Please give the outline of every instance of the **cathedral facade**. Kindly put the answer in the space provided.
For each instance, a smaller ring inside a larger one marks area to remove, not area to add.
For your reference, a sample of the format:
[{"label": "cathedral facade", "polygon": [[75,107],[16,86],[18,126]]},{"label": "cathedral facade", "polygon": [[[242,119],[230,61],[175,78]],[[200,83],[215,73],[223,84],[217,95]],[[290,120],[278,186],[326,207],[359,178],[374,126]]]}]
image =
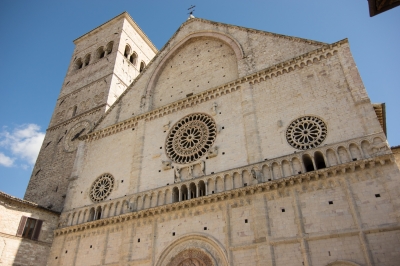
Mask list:
[{"label": "cathedral facade", "polygon": [[387,143],[382,115],[382,105],[371,104],[351,54],[348,39],[330,44],[189,17],[159,52],[127,13],[123,13],[74,41],[76,47],[24,199],[61,213],[47,261],[48,265],[353,265],[396,265],[400,259],[400,174],[394,155]]}]

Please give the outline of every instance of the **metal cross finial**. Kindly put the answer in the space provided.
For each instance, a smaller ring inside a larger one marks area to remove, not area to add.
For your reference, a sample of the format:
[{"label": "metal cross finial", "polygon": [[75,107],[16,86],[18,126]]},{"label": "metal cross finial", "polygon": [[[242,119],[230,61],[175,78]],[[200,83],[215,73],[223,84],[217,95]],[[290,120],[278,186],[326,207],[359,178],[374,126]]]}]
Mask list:
[{"label": "metal cross finial", "polygon": [[192,7],[188,8],[189,12],[188,14],[192,15],[195,10],[194,11],[195,5],[191,5],[191,6]]}]

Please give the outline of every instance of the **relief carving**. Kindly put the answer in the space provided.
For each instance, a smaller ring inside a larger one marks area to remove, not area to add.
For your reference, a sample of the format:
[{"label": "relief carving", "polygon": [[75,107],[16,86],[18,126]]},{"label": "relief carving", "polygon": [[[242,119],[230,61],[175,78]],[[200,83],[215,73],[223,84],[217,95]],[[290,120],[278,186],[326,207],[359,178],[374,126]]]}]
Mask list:
[{"label": "relief carving", "polygon": [[214,117],[217,113],[217,108],[218,104],[214,102],[211,108],[211,113]]},{"label": "relief carving", "polygon": [[216,146],[212,147],[208,152],[208,157],[211,158],[216,157],[218,154],[218,147]]},{"label": "relief carving", "polygon": [[163,170],[167,170],[171,169],[171,161],[162,161],[162,168]]},{"label": "relief carving", "polygon": [[205,161],[201,161],[182,167],[176,167],[175,170],[175,183],[200,177],[205,176]]}]

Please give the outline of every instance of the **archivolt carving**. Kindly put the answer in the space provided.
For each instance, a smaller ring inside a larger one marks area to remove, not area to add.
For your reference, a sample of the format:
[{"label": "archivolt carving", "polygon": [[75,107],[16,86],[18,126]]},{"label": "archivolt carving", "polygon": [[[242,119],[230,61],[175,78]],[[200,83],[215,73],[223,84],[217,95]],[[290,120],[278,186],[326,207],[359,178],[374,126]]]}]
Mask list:
[{"label": "archivolt carving", "polygon": [[214,265],[211,260],[210,257],[200,250],[193,249],[189,249],[182,252],[173,258],[171,262],[167,264],[169,265],[167,266],[177,266],[175,265],[182,266],[205,266]]},{"label": "archivolt carving", "polygon": [[221,244],[214,240],[211,236],[197,235],[186,235],[174,242],[161,253],[155,264],[157,266],[165,265],[172,266],[178,265],[181,266],[192,265],[201,266],[205,265],[216,266],[223,266],[228,265],[227,255]]}]

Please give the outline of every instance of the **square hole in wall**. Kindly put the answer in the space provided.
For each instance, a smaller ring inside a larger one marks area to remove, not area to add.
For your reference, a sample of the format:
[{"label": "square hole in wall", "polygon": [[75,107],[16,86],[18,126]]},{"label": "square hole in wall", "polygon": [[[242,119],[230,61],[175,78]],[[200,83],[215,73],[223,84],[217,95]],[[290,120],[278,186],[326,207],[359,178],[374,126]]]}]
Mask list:
[{"label": "square hole in wall", "polygon": [[271,179],[268,179],[268,181],[271,181]]},{"label": "square hole in wall", "polygon": [[124,180],[121,180],[121,182],[122,184]]},{"label": "square hole in wall", "polygon": [[140,242],[140,238],[138,238],[138,242]]},{"label": "square hole in wall", "polygon": [[214,191],[212,191],[212,194],[214,194]]},{"label": "square hole in wall", "polygon": [[162,149],[162,147],[159,148]]},{"label": "square hole in wall", "polygon": [[158,171],[161,172],[161,170]]},{"label": "square hole in wall", "polygon": [[225,155],[225,152],[222,152],[222,155]]},{"label": "square hole in wall", "polygon": [[224,129],[224,126],[221,128]]},{"label": "square hole in wall", "polygon": [[303,172],[299,171],[298,170],[298,174],[301,174]]},{"label": "square hole in wall", "polygon": [[214,174],[214,172],[211,172],[211,174]]},{"label": "square hole in wall", "polygon": [[132,131],[136,130],[134,129],[136,128],[132,128]]},{"label": "square hole in wall", "polygon": [[69,252],[67,251],[66,249],[65,253]]},{"label": "square hole in wall", "polygon": [[58,257],[55,257],[55,259],[58,259]]},{"label": "square hole in wall", "polygon": [[247,185],[247,183],[244,183],[244,187],[248,186]]},{"label": "square hole in wall", "polygon": [[283,212],[285,212],[285,209],[283,208],[280,210]]},{"label": "square hole in wall", "polygon": [[175,236],[175,232],[174,233],[173,231],[172,236]]},{"label": "square hole in wall", "polygon": [[352,158],[353,161],[357,161],[357,158]]},{"label": "square hole in wall", "polygon": [[332,205],[333,203],[333,201],[329,201],[329,204]]},{"label": "square hole in wall", "polygon": [[207,230],[207,227],[204,227],[204,230]]},{"label": "square hole in wall", "polygon": [[248,223],[248,219],[245,219],[245,223]]},{"label": "square hole in wall", "polygon": [[375,194],[376,199],[377,198],[381,197],[380,194]]},{"label": "square hole in wall", "polygon": [[90,245],[90,248],[92,248],[92,245]]}]

